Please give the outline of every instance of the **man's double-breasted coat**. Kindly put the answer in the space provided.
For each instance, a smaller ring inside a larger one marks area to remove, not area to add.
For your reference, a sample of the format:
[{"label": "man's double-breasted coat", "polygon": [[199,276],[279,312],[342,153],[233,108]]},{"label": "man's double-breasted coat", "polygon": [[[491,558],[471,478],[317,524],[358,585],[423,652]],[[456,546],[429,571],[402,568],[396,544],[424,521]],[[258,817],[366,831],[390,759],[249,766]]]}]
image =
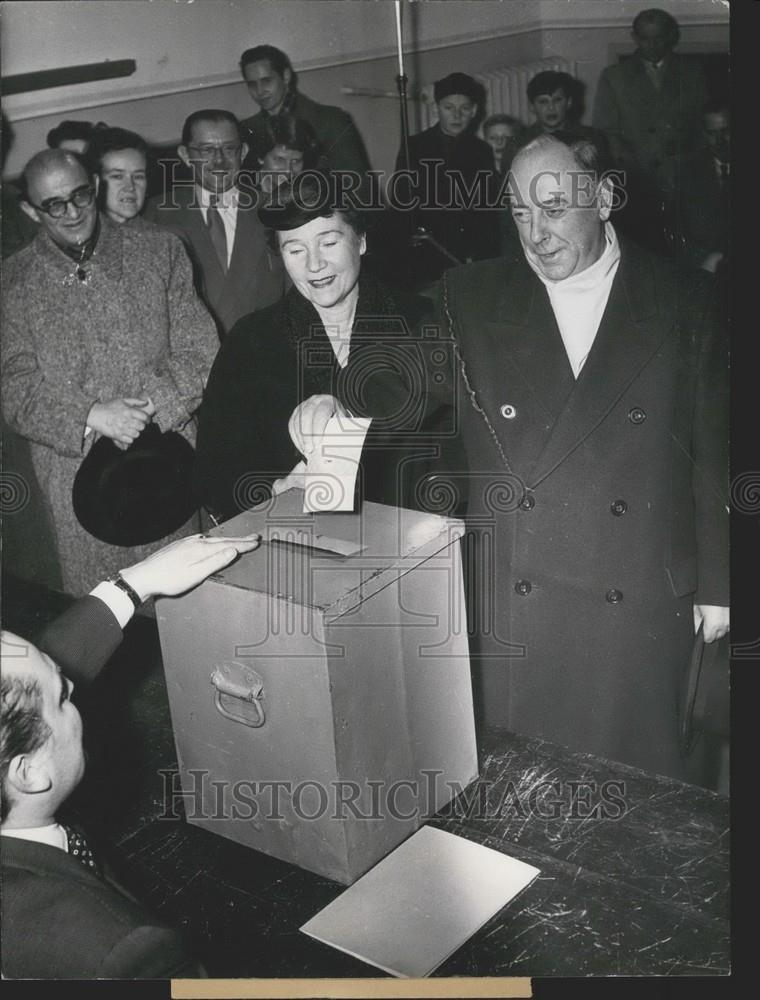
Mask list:
[{"label": "man's double-breasted coat", "polygon": [[[490,260],[447,272],[438,295],[439,332],[434,339],[429,328],[410,352],[408,368],[427,380],[429,397],[441,395],[436,383],[454,387],[459,434],[467,457],[466,468],[426,484],[440,496],[466,501],[469,554],[468,605],[477,688],[483,721],[660,773],[686,777],[677,741],[677,694],[693,640],[692,603],[727,605],[727,401],[725,343],[714,307],[710,278],[699,272],[688,272],[624,242],[621,260],[596,339],[578,379],[574,379],[545,288],[524,261]],[[395,382],[386,372],[364,380],[368,411],[400,411],[399,398],[415,379],[404,378],[402,362]]]}]

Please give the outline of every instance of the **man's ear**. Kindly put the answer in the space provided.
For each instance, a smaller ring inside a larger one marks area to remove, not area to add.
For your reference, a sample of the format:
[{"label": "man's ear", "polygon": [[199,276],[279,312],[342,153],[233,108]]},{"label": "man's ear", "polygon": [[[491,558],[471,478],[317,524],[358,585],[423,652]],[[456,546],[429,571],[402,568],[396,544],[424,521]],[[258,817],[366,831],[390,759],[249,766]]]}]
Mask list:
[{"label": "man's ear", "polygon": [[36,794],[48,791],[52,786],[52,781],[47,764],[47,758],[44,745],[34,752],[26,754],[19,754],[12,758],[8,770],[6,780],[17,796],[24,795]]},{"label": "man's ear", "polygon": [[179,156],[182,161],[186,166],[190,166],[190,158],[188,150],[185,145],[182,144],[177,147],[177,151]]},{"label": "man's ear", "polygon": [[248,155],[249,151],[249,146],[244,140],[241,144],[241,162],[245,160]]},{"label": "man's ear", "polygon": [[614,199],[613,185],[610,178],[606,177],[600,181],[597,190],[597,195],[600,219],[606,222],[610,217]]},{"label": "man's ear", "polygon": [[100,183],[100,176],[97,174],[93,174],[93,181],[95,192],[96,198],[99,191]]},{"label": "man's ear", "polygon": [[366,234],[362,234],[360,241],[360,255],[364,255],[367,247],[367,243]]},{"label": "man's ear", "polygon": [[291,83],[292,77],[292,73],[289,68],[285,68],[283,75],[283,79],[285,83],[287,88],[289,88]]},{"label": "man's ear", "polygon": [[24,213],[36,223],[41,223],[40,215],[37,209],[27,201],[23,199],[20,200],[20,205]]}]

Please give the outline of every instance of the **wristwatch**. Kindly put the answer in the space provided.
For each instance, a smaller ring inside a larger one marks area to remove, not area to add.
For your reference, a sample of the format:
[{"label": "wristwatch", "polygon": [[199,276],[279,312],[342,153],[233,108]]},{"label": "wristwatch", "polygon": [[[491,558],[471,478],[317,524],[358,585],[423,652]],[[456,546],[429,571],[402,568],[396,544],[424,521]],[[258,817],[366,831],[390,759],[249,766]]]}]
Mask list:
[{"label": "wristwatch", "polygon": [[108,577],[106,582],[113,584],[127,595],[133,603],[135,610],[139,608],[143,602],[135,590],[125,581],[120,572],[118,572]]}]

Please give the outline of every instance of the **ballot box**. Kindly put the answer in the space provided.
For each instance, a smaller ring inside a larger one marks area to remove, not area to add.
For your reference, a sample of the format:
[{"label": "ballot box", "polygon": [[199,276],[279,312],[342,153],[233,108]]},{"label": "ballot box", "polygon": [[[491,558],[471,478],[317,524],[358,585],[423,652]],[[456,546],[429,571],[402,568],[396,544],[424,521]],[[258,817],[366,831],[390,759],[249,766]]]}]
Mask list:
[{"label": "ballot box", "polygon": [[348,885],[401,842],[477,777],[477,760],[459,539],[464,528],[458,520],[366,502],[358,513],[303,513],[303,491],[292,489],[214,529],[213,533],[232,536],[256,531],[263,544],[185,596],[158,600],[156,610],[186,818],[190,823]]}]

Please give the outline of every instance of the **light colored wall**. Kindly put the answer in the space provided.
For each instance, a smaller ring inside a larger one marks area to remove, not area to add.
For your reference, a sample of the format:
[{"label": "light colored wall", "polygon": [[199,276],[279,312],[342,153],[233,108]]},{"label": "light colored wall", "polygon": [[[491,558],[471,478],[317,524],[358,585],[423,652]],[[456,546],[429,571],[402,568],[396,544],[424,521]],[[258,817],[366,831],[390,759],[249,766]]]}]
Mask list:
[{"label": "light colored wall", "polygon": [[[13,177],[33,153],[44,146],[47,132],[64,117],[103,120],[136,130],[154,143],[176,141],[185,116],[199,107],[222,107],[244,117],[256,110],[238,77],[237,62],[242,49],[265,40],[286,50],[299,71],[301,89],[315,99],[345,107],[353,115],[365,139],[374,168],[390,170],[400,141],[396,97],[346,95],[343,86],[396,95],[395,5],[389,0],[173,0],[51,0],[2,4],[2,58],[4,75],[112,59],[136,58],[138,71],[128,78],[20,94],[4,99],[3,106],[15,128],[15,142],[5,172]],[[404,0],[406,69],[412,87],[428,83],[455,69],[472,72],[522,63],[551,54],[577,59],[579,75],[587,84],[589,110],[599,71],[630,44],[629,29],[636,12],[651,4],[646,0],[440,0],[409,4]],[[728,48],[728,7],[710,0],[659,0],[682,23],[682,52],[696,44]],[[417,129],[412,105],[412,132]]]}]

